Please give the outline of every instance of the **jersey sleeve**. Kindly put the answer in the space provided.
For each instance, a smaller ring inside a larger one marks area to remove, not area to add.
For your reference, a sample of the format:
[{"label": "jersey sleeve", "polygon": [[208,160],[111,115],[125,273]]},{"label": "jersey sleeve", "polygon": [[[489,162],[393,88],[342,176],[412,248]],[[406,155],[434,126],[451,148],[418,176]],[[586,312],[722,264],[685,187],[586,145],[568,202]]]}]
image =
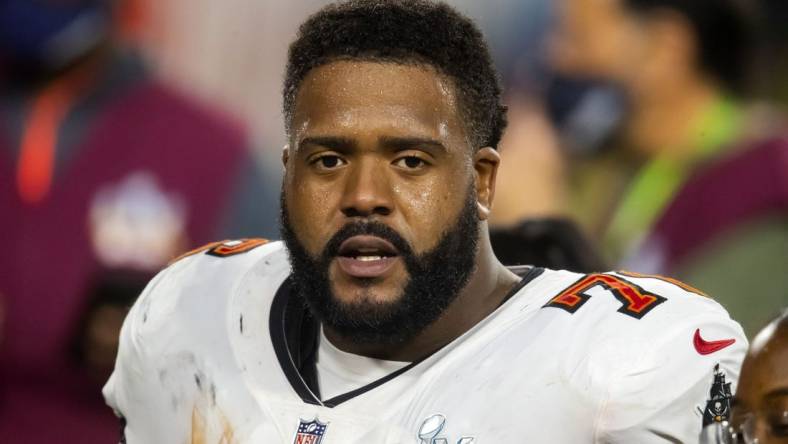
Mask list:
[{"label": "jersey sleeve", "polygon": [[619,343],[600,355],[606,360],[620,360],[615,373],[606,378],[606,394],[598,421],[596,443],[635,443],[697,442],[704,423],[726,419],[729,413],[730,401],[748,345],[742,329],[719,304],[705,297],[684,294],[676,300],[669,300],[662,313],[655,311],[649,323],[631,332],[619,330],[616,335],[623,336]]},{"label": "jersey sleeve", "polygon": [[157,354],[156,344],[168,340],[164,336],[156,338],[155,332],[162,332],[150,311],[156,308],[150,306],[155,294],[161,292],[167,283],[168,270],[166,268],[149,283],[128,314],[121,329],[118,353],[114,370],[103,390],[105,401],[113,409],[123,425],[121,442],[136,444],[160,442],[186,442],[189,424],[183,420],[183,415],[178,406],[177,393],[163,390],[161,385],[169,379],[167,375],[153,365]]}]

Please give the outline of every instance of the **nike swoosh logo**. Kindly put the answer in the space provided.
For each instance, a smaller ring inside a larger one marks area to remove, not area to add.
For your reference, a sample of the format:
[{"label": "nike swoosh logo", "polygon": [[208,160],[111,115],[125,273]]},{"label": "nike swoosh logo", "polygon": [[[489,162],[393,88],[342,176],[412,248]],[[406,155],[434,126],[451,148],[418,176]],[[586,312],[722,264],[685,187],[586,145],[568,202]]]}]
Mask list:
[{"label": "nike swoosh logo", "polygon": [[696,329],[693,340],[693,344],[697,352],[702,355],[706,355],[714,353],[727,347],[735,343],[736,342],[735,338],[713,341],[707,341],[702,338],[700,334],[700,330]]}]

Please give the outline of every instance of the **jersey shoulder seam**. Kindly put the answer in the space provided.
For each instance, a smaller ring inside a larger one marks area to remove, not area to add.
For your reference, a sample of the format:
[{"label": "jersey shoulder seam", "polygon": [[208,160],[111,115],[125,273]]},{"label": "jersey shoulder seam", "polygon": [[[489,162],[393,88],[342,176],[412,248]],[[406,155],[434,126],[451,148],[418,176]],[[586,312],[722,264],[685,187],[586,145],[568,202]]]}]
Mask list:
[{"label": "jersey shoulder seam", "polygon": [[712,299],[708,294],[688,284],[676,279],[661,275],[655,274],[647,274],[624,270],[617,270],[612,273],[625,277],[644,279],[653,279],[671,284],[689,293],[706,298]]}]

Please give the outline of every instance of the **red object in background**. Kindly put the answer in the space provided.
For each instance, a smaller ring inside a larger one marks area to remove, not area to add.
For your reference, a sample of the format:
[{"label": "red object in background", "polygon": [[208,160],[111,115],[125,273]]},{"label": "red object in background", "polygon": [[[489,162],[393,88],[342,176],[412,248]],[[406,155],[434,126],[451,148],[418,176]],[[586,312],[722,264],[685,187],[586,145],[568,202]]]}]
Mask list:
[{"label": "red object in background", "polygon": [[46,91],[34,101],[26,129],[23,135],[17,170],[17,185],[20,197],[26,204],[35,204],[41,201],[48,193],[53,173],[54,153],[58,127],[67,110],[68,100],[56,91],[51,92]]},{"label": "red object in background", "polygon": [[[91,209],[98,192],[141,170],[154,179],[165,193],[180,196],[186,209],[184,232],[188,245],[207,242],[217,237],[242,169],[248,166],[249,156],[243,132],[220,114],[191,101],[147,77],[125,74],[126,83],[112,83],[99,75],[99,83],[70,107],[71,115],[64,117],[62,104],[46,104],[48,114],[41,118],[45,131],[38,133],[39,141],[50,142],[50,151],[31,155],[32,160],[22,159],[23,179],[33,199],[48,189],[48,197],[31,206],[19,196],[12,135],[0,124],[0,232],[5,253],[0,258],[0,292],[4,297],[6,316],[0,347],[0,442],[84,444],[118,442],[118,422],[101,397],[101,384],[91,379],[69,353],[86,301],[86,293],[102,267],[91,240]],[[65,138],[77,144],[70,149],[67,163],[52,170],[52,137],[59,116],[61,135],[78,129],[78,137]]]},{"label": "red object in background", "polygon": [[67,114],[75,99],[84,89],[87,84],[92,78],[97,67],[92,63],[64,78],[56,81],[37,96],[33,102],[22,137],[16,177],[19,194],[22,201],[28,204],[35,204],[43,200],[49,192],[54,172],[55,152],[59,129],[63,119]]},{"label": "red object in background", "polygon": [[150,6],[146,0],[122,0],[118,6],[116,20],[118,32],[122,38],[128,41],[136,41],[144,30],[149,18]]}]

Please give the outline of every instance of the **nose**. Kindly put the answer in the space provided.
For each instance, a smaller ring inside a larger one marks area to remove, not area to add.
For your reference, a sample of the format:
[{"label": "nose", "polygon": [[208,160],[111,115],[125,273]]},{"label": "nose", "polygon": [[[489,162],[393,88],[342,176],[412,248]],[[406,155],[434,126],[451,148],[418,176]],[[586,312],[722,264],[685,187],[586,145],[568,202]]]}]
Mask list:
[{"label": "nose", "polygon": [[352,218],[376,216],[387,216],[392,213],[393,208],[392,201],[392,189],[384,163],[375,159],[366,159],[356,163],[351,169],[347,177],[341,203],[341,210],[344,215]]}]

